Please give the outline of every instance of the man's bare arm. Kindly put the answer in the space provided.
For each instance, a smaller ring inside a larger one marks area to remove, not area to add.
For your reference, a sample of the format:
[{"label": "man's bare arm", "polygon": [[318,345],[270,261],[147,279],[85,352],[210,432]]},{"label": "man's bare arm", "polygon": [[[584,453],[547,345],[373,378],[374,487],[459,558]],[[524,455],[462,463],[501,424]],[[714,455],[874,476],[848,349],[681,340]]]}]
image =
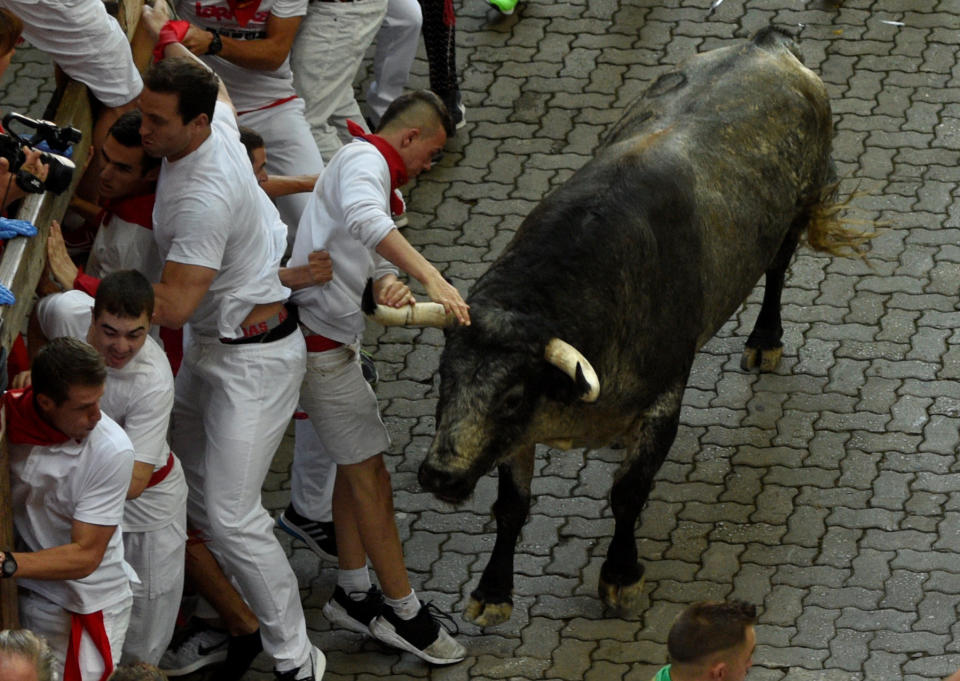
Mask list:
[{"label": "man's bare arm", "polygon": [[167,261],[164,266],[160,282],[154,284],[155,304],[153,322],[169,328],[181,328],[190,318],[207,292],[217,273],[216,269]]},{"label": "man's bare arm", "polygon": [[116,526],[101,526],[73,520],[71,534],[71,543],[34,552],[12,552],[18,564],[16,577],[49,580],[81,579],[91,574],[100,565],[112,535],[116,530]]},{"label": "man's bare arm", "polygon": [[297,193],[304,193],[313,191],[314,187],[319,176],[319,174],[288,176],[274,175],[268,176],[267,180],[261,183],[260,185],[270,198],[274,198]]},{"label": "man's bare arm", "polygon": [[[240,66],[250,69],[272,71],[280,68],[290,51],[303,16],[283,18],[270,14],[266,24],[266,37],[261,39],[245,40],[221,36],[222,47],[217,56]],[[185,46],[195,55],[204,55],[208,52],[213,35],[210,31],[202,27],[192,25],[183,41]]]}]

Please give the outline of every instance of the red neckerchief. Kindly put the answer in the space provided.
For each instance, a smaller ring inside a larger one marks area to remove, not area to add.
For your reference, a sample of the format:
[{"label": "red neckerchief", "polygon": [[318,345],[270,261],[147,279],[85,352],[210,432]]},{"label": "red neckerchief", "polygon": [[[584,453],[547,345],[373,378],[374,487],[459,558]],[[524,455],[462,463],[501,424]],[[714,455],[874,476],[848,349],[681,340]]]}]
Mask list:
[{"label": "red neckerchief", "polygon": [[240,27],[245,27],[254,16],[259,8],[262,0],[227,0],[230,7]]},{"label": "red neckerchief", "polygon": [[99,223],[102,227],[108,225],[112,216],[116,215],[127,222],[139,225],[149,230],[153,230],[152,216],[155,199],[155,193],[126,198],[118,201],[106,198],[102,203]]},{"label": "red neckerchief", "polygon": [[380,136],[366,132],[357,124],[352,121],[347,120],[347,128],[351,135],[362,139],[374,145],[384,158],[387,163],[390,174],[391,187],[390,198],[390,207],[392,215],[401,215],[405,209],[403,201],[396,190],[408,181],[407,171],[402,158],[394,147]]},{"label": "red neckerchief", "polygon": [[32,387],[6,391],[4,398],[4,404],[6,411],[7,434],[9,441],[14,444],[49,445],[62,444],[71,438],[52,426],[42,419],[36,407]]}]

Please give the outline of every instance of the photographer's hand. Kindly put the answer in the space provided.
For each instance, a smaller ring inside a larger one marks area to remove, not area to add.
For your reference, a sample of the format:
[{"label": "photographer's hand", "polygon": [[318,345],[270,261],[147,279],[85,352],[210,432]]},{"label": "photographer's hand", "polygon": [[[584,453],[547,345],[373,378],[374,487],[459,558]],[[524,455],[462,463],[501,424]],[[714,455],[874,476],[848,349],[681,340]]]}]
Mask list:
[{"label": "photographer's hand", "polygon": [[71,290],[79,271],[68,254],[59,223],[53,220],[50,227],[50,233],[47,240],[47,266],[55,281],[67,290]]},{"label": "photographer's hand", "polygon": [[25,159],[22,165],[22,169],[32,174],[37,177],[42,181],[46,180],[49,170],[49,164],[42,164],[40,160],[42,152],[30,148],[24,147],[24,152]]}]

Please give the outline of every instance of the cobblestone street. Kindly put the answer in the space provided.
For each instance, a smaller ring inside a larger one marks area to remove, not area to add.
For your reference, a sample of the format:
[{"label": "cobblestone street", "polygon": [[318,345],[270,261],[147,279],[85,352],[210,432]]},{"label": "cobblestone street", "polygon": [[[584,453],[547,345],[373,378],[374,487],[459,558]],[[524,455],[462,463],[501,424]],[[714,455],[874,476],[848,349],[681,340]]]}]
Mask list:
[{"label": "cobblestone street", "polygon": [[[382,377],[376,391],[393,441],[389,458],[410,577],[420,597],[453,614],[471,657],[453,667],[433,668],[351,633],[331,629],[320,612],[335,586],[335,567],[281,535],[299,579],[312,639],[329,657],[325,681],[540,679],[550,681],[647,681],[666,659],[665,637],[674,614],[699,599],[744,598],[761,607],[751,681],[933,681],[960,668],[960,468],[956,461],[960,407],[960,203],[956,203],[960,141],[960,0],[805,0],[724,0],[708,18],[711,0],[522,0],[514,16],[504,17],[482,0],[457,0],[457,46],[467,124],[449,144],[442,162],[406,189],[411,222],[403,234],[466,293],[538,201],[588,160],[601,135],[632,98],[684,57],[747,37],[771,22],[799,32],[804,61],[828,84],[836,130],[834,149],[843,195],[858,189],[855,218],[886,223],[866,260],[828,258],[801,247],[783,291],[784,357],[775,374],[741,372],[740,353],[760,307],[761,287],[699,354],[684,399],[680,431],[636,531],[647,578],[645,609],[631,620],[608,616],[596,595],[599,570],[614,527],[607,494],[623,450],[560,451],[539,448],[532,512],[518,546],[513,619],[483,631],[460,618],[493,545],[495,477],[486,477],[469,503],[455,509],[420,491],[415,474],[433,436],[441,331],[368,328],[367,341]],[[53,88],[45,58],[25,49],[5,77],[2,110],[40,113]],[[292,436],[287,437],[265,487],[265,504],[278,514],[288,502]],[[273,679],[268,660],[261,655],[248,681]],[[410,87],[428,86],[422,47]]]}]

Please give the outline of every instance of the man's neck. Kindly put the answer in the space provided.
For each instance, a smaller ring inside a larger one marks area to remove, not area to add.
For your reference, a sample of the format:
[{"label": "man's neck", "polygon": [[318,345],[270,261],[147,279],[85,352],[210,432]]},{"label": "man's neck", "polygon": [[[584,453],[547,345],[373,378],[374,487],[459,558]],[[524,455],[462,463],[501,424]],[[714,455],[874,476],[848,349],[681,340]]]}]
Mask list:
[{"label": "man's neck", "polygon": [[173,155],[169,155],[166,157],[168,162],[176,162],[187,156],[197,150],[211,135],[211,128],[206,126],[206,129],[199,133],[194,139],[183,151]]}]

